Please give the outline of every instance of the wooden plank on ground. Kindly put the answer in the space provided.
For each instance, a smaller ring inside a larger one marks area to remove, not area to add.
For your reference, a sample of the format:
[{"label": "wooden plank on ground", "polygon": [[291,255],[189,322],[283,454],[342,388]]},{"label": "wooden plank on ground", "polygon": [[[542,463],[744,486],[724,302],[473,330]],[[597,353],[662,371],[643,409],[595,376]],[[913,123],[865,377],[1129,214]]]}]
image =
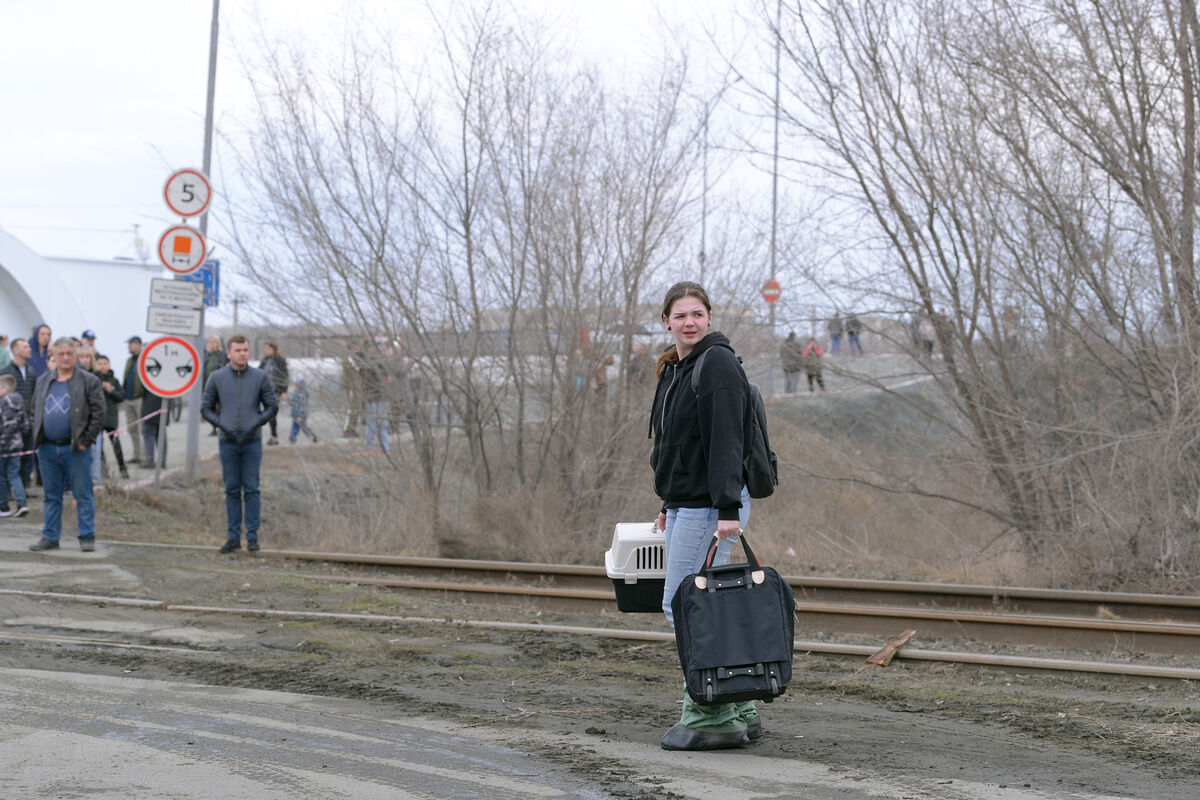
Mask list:
[{"label": "wooden plank on ground", "polygon": [[916,629],[909,629],[891,641],[884,647],[865,660],[867,664],[882,666],[887,666],[900,649],[915,635]]}]

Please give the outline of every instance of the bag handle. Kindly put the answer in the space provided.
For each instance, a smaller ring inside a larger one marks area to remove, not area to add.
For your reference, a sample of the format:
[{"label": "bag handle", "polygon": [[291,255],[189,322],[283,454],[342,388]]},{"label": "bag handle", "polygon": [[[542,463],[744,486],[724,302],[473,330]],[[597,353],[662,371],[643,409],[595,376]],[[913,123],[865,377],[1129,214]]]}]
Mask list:
[{"label": "bag handle", "polygon": [[[747,565],[753,565],[756,569],[761,569],[762,565],[750,546],[744,532],[739,537],[746,557]],[[709,548],[705,563],[705,570],[711,569],[716,550],[722,540],[714,534],[713,541]]]}]

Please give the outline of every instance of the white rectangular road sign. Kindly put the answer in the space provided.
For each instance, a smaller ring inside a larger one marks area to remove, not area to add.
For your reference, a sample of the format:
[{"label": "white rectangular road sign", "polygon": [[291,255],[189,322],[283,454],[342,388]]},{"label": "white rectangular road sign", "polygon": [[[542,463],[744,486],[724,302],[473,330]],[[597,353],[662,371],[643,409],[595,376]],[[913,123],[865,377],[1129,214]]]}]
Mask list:
[{"label": "white rectangular road sign", "polygon": [[[197,309],[186,309],[157,306],[148,306],[146,330],[152,332],[192,336],[200,336],[202,310]],[[199,286],[203,290],[203,284],[193,284]]]},{"label": "white rectangular road sign", "polygon": [[160,278],[153,278],[151,282],[151,289],[149,302],[153,304],[191,308],[202,308],[204,301],[204,285],[191,282]]}]

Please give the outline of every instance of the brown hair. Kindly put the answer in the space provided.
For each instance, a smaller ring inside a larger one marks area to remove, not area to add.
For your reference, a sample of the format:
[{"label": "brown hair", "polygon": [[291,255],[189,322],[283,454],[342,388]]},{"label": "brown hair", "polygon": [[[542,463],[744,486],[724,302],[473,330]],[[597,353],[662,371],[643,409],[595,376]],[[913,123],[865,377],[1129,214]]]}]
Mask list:
[{"label": "brown hair", "polygon": [[[694,296],[700,300],[711,316],[712,308],[707,292],[700,284],[690,281],[680,281],[671,286],[665,297],[661,313],[662,318],[666,320],[674,303],[687,296]],[[665,364],[677,362],[679,358],[676,347],[673,343],[659,355],[656,364],[656,377],[660,377]]]},{"label": "brown hair", "polygon": [[248,340],[246,336],[242,334],[235,334],[229,338],[226,343],[226,347],[227,347],[235,343],[248,343]]}]

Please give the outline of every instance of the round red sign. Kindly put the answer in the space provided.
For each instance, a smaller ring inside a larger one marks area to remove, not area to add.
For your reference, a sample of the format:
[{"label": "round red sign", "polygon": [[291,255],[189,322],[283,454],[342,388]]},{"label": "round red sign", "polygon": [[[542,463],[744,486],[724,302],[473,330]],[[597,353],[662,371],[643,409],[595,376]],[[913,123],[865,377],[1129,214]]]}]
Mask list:
[{"label": "round red sign", "polygon": [[781,286],[775,279],[769,279],[762,285],[761,293],[764,300],[768,303],[775,303],[778,299],[781,293]]},{"label": "round red sign", "polygon": [[208,207],[212,197],[211,185],[204,174],[194,169],[183,169],[177,171],[170,176],[164,187],[164,198],[168,207],[174,212],[182,217],[192,217],[203,213]]},{"label": "round red sign", "polygon": [[187,340],[174,336],[164,336],[150,342],[143,347],[137,362],[138,373],[146,389],[159,397],[177,397],[186,393],[197,381],[201,365],[196,350]]}]

